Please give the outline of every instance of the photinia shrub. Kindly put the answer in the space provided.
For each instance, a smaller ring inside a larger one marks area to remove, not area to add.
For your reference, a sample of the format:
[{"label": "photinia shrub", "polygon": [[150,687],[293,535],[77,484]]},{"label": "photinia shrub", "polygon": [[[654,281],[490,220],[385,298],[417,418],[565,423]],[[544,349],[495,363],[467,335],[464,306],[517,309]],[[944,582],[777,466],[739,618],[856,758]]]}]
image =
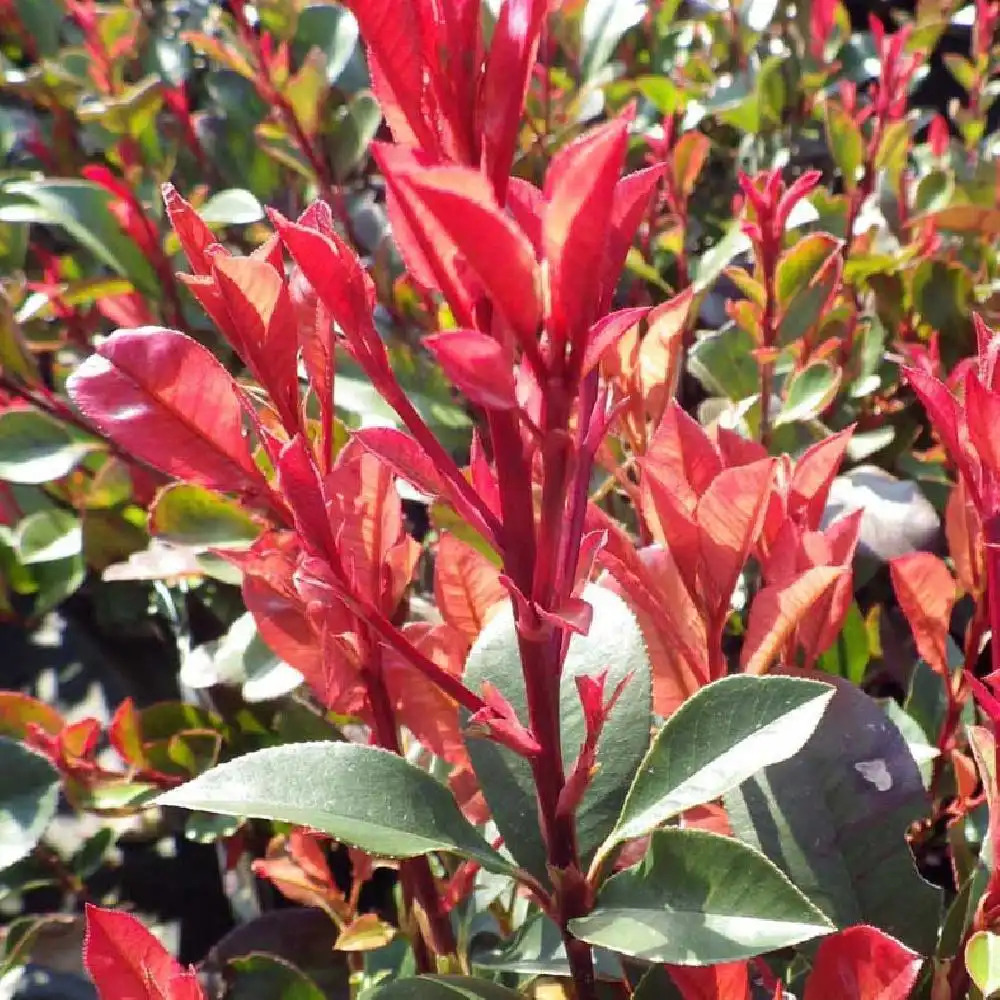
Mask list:
[{"label": "photinia shrub", "polygon": [[[32,113],[5,149],[22,160],[0,179],[0,251],[10,272],[0,310],[0,614],[24,631],[85,606],[105,634],[160,621],[178,698],[124,697],[107,719],[75,716],[25,684],[0,692],[0,897],[57,885],[67,914],[82,914],[84,967],[102,999],[234,997],[680,997],[684,1000],[968,998],[1000,991],[996,731],[1000,718],[997,450],[997,145],[989,117],[1000,69],[996,2],[973,4],[967,54],[942,53],[965,101],[952,126],[915,103],[927,54],[948,42],[951,10],[922,8],[891,27],[825,0],[797,8],[552,0],[164,3],[0,3],[2,91]],[[188,967],[104,883],[122,821],[211,844],[241,926]],[[23,966],[60,913],[25,913],[3,932],[3,970]],[[48,840],[59,805],[97,820],[99,831],[68,855]]]}]

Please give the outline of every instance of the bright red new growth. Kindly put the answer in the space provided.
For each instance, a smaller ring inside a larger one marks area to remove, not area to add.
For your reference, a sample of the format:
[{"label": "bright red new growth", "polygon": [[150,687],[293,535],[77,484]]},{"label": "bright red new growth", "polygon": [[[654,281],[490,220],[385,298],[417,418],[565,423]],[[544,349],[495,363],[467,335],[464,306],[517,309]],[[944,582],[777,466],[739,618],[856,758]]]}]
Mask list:
[{"label": "bright red new growth", "polygon": [[102,1000],[207,1000],[194,970],[185,970],[135,917],[119,911],[103,909],[88,903],[86,907],[86,933],[84,947],[84,964]]}]

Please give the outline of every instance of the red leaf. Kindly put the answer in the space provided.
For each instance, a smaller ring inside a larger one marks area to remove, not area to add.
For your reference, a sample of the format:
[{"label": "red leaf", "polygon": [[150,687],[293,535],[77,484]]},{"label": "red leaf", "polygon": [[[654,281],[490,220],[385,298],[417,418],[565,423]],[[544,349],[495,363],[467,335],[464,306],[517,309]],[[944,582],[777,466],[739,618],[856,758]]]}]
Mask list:
[{"label": "red leaf", "polygon": [[[270,217],[286,248],[333,317],[350,341],[353,349],[358,350],[358,338],[367,333],[374,333],[372,326],[372,311],[375,300],[375,289],[370,278],[349,246],[331,230],[322,230],[286,220],[276,212],[271,212]],[[371,341],[380,342],[375,334]]]},{"label": "red leaf", "polygon": [[819,566],[808,569],[790,584],[768,586],[759,591],[750,609],[747,630],[741,655],[741,664],[747,674],[762,674],[769,669],[798,626],[806,617],[812,608],[846,571],[840,566]]},{"label": "red leaf", "polygon": [[749,1000],[750,986],[746,962],[733,962],[720,965],[704,967],[666,966],[671,978],[685,1000]]},{"label": "red leaf", "polygon": [[195,973],[182,967],[137,919],[125,913],[100,908],[86,903],[86,933],[83,950],[84,964],[97,989],[100,1000],[204,1000],[204,994]]},{"label": "red leaf", "polygon": [[920,656],[942,677],[948,677],[947,638],[950,626],[951,613],[956,597],[955,581],[943,561],[931,553],[915,552],[896,558],[890,562],[890,571],[895,594],[911,628]]},{"label": "red leaf", "polygon": [[871,926],[857,925],[822,939],[814,959],[812,970],[805,988],[804,1000],[907,1000],[917,981],[923,961],[922,957],[879,929]]},{"label": "red leaf", "polygon": [[529,241],[499,209],[482,174],[474,170],[455,167],[442,167],[429,170],[407,173],[400,181],[413,189],[454,243],[457,250],[477,274],[486,292],[497,308],[521,337],[536,337],[541,315],[541,306],[536,286],[536,264],[534,251]]},{"label": "red leaf", "polygon": [[450,489],[434,463],[421,448],[415,439],[395,428],[368,427],[354,433],[351,439],[358,442],[395,472],[397,476],[431,498],[442,497],[446,499],[450,496]]},{"label": "red leaf", "polygon": [[623,165],[627,141],[627,123],[621,117],[590,132],[562,149],[553,159],[546,175],[545,194],[547,202],[543,231],[543,242],[549,267],[552,328],[556,344],[581,337],[592,322],[600,295],[603,263],[609,235],[615,187]]},{"label": "red leaf", "polygon": [[723,464],[715,447],[699,423],[685,412],[674,400],[668,404],[642,462],[643,475],[656,479],[664,488],[673,492],[686,510],[693,511],[699,498],[723,469]]},{"label": "red leaf", "polygon": [[607,243],[603,266],[601,299],[599,309],[603,310],[609,307],[623,265],[637,228],[645,215],[655,187],[665,168],[664,163],[631,173],[618,181],[615,187],[610,221],[611,229]]},{"label": "red leaf", "polygon": [[545,201],[542,191],[530,182],[521,178],[511,177],[508,181],[506,207],[521,231],[531,243],[536,259],[540,259],[542,254],[542,229],[545,207]]},{"label": "red leaf", "polygon": [[703,596],[710,614],[717,617],[726,613],[740,573],[760,531],[770,496],[775,468],[773,460],[767,459],[753,464],[723,471],[715,478],[699,501],[696,514],[701,540],[702,573],[701,577]]},{"label": "red leaf", "polygon": [[970,441],[984,465],[995,473],[1000,473],[1000,441],[996,430],[1000,425],[1000,394],[985,388],[975,374],[969,373],[965,385],[965,409]]},{"label": "red leaf", "polygon": [[214,260],[214,275],[219,292],[231,319],[221,330],[238,329],[245,353],[243,358],[272,399],[287,431],[293,435],[299,426],[297,364],[298,343],[295,316],[288,290],[282,275],[266,262],[248,257],[220,257]]},{"label": "red leaf", "polygon": [[489,335],[472,330],[455,330],[423,338],[424,345],[434,354],[447,377],[475,404],[494,409],[505,410],[516,408],[517,404],[512,363],[499,343]]},{"label": "red leaf", "polygon": [[469,274],[459,259],[453,241],[436,215],[429,210],[412,186],[407,183],[407,175],[415,170],[429,165],[428,158],[413,151],[383,143],[372,143],[372,153],[387,183],[387,208],[396,245],[412,278],[422,287],[439,290],[445,297],[459,324],[474,326],[475,301],[479,289],[469,287]]},{"label": "red leaf", "polygon": [[169,183],[163,185],[162,194],[168,217],[191,267],[195,274],[206,275],[211,272],[212,258],[207,252],[208,248],[218,243],[217,238],[185,199]]},{"label": "red leaf", "polygon": [[481,136],[483,163],[491,185],[502,200],[515,151],[523,106],[548,5],[547,0],[508,0],[502,6],[493,33],[485,71],[482,78],[477,133]]},{"label": "red leaf", "polygon": [[939,436],[952,460],[962,464],[964,452],[960,442],[959,426],[960,422],[959,404],[947,387],[936,378],[918,369],[905,367],[900,370],[921,401],[930,419],[931,425]]},{"label": "red leaf", "polygon": [[470,642],[475,640],[485,623],[491,610],[508,596],[499,579],[499,569],[475,549],[451,534],[444,533],[438,542],[436,554],[434,591],[438,609],[447,623],[462,633]]},{"label": "red leaf", "polygon": [[221,491],[266,492],[267,486],[242,433],[243,413],[238,385],[218,361],[199,343],[177,331],[153,327],[114,333],[67,380],[67,390],[74,403],[101,432],[134,455],[170,475]]},{"label": "red leaf", "polygon": [[[424,58],[420,49],[421,35],[415,14],[415,5],[408,3],[401,4],[394,0],[351,0],[347,5],[357,18],[361,35],[367,46],[370,61],[378,65],[373,77],[386,82],[390,94],[386,95],[376,81],[375,91],[381,105],[387,96],[387,103],[398,109],[408,127],[421,144],[430,151],[436,150],[437,144],[434,133],[425,119],[424,102]],[[407,136],[398,135],[396,141],[405,141]]]},{"label": "red leaf", "polygon": [[296,529],[302,539],[307,540],[312,549],[328,557],[335,556],[336,548],[321,480],[307,444],[302,435],[298,435],[283,448],[277,464],[278,481],[293,515]]}]

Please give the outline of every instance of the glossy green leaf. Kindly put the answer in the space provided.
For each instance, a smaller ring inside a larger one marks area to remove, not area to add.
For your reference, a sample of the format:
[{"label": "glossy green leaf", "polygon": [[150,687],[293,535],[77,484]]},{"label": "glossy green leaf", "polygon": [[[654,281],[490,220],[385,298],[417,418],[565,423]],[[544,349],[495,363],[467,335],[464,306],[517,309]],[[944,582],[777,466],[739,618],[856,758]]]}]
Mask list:
[{"label": "glossy green leaf", "polygon": [[589,943],[647,961],[686,965],[708,965],[738,960],[809,940],[834,930],[830,922],[770,861],[753,849],[733,839],[699,830],[672,827],[652,834],[647,853],[639,864],[611,877],[598,894],[593,912],[570,922],[571,933]]},{"label": "glossy green leaf", "polygon": [[158,495],[149,517],[149,529],[152,534],[178,545],[211,546],[223,548],[246,548],[260,533],[260,525],[234,502],[216,493],[194,484],[183,483],[170,485]]},{"label": "glossy green leaf", "polygon": [[[638,623],[622,599],[605,588],[591,585],[582,595],[595,609],[588,636],[572,636],[561,679],[560,704],[562,751],[566,768],[571,767],[583,741],[585,728],[574,676],[595,676],[608,669],[605,691],[609,694],[623,678],[632,675],[609,717],[596,751],[598,768],[576,814],[580,855],[587,860],[612,828],[621,808],[626,790],[648,746],[651,723],[651,683],[647,653]],[[490,740],[469,736],[466,744],[476,773],[506,846],[521,866],[547,881],[544,849],[538,823],[534,783],[529,764],[513,752]],[[485,681],[491,683],[507,698],[523,722],[527,723],[526,696],[512,612],[509,605],[494,616],[478,637],[466,661],[465,684],[478,692]]]},{"label": "glossy green leaf", "polygon": [[55,815],[58,805],[59,775],[46,759],[18,742],[6,737],[0,737],[0,870],[6,869],[30,853]]},{"label": "glossy green leaf", "polygon": [[775,426],[802,421],[807,421],[819,417],[836,396],[841,380],[841,369],[827,361],[815,361],[793,375],[789,382],[785,401],[775,420]]},{"label": "glossy green leaf", "polygon": [[382,119],[382,112],[373,94],[367,90],[353,96],[344,106],[336,124],[331,142],[331,154],[335,177],[342,182],[362,163],[371,142],[375,137]]},{"label": "glossy green leaf", "polygon": [[312,46],[317,46],[323,51],[326,61],[325,70],[328,83],[334,84],[344,71],[356,49],[359,38],[358,24],[353,14],[343,6],[314,3],[305,7],[300,13],[296,27],[296,46],[300,51],[300,59]]},{"label": "glossy green leaf", "polygon": [[65,426],[46,414],[34,409],[10,409],[0,413],[0,480],[25,484],[40,484],[61,478],[70,472],[92,447],[87,444],[73,439]]},{"label": "glossy green leaf", "polygon": [[484,980],[460,976],[421,976],[400,979],[377,990],[373,996],[373,1000],[523,1000],[521,994],[504,986]]},{"label": "glossy green leaf", "polygon": [[971,936],[966,945],[965,954],[966,967],[972,980],[987,1000],[1000,990],[1000,935],[987,931],[979,931]]},{"label": "glossy green leaf", "polygon": [[619,41],[626,32],[640,22],[645,14],[647,5],[645,0],[587,0],[580,26],[581,62],[581,72],[583,80],[591,80],[606,65]]},{"label": "glossy green leaf", "polygon": [[273,954],[253,953],[233,959],[229,964],[229,975],[225,994],[229,1000],[325,1000],[325,994],[309,977],[289,962]]},{"label": "glossy green leaf", "polygon": [[249,191],[237,187],[216,192],[200,207],[199,214],[206,224],[215,225],[247,225],[264,219],[264,210],[255,196]]},{"label": "glossy green leaf", "polygon": [[842,677],[857,685],[861,684],[870,658],[869,637],[864,619],[856,602],[852,602],[840,633],[832,646],[818,658],[818,666],[823,672]]},{"label": "glossy green leaf", "polygon": [[79,554],[82,546],[82,532],[80,520],[73,513],[57,508],[51,508],[31,514],[19,523],[15,536],[15,546],[22,564],[46,563],[69,558]]},{"label": "glossy green leaf", "polygon": [[839,251],[841,241],[826,233],[813,233],[800,240],[782,255],[777,268],[776,283],[778,301],[782,308],[786,308],[804,291],[813,283],[831,257]]},{"label": "glossy green leaf", "polygon": [[710,393],[724,397],[733,402],[739,402],[757,393],[759,388],[759,369],[752,353],[756,346],[750,334],[742,328],[734,325],[728,325],[721,330],[700,337],[693,346],[687,361],[691,372]]},{"label": "glossy green leaf", "polygon": [[696,264],[694,286],[697,293],[712,285],[734,258],[750,248],[749,238],[743,233],[741,223],[736,219],[717,243],[703,254]]},{"label": "glossy green leaf", "polygon": [[725,797],[726,807],[735,835],[763,851],[841,928],[869,922],[925,955],[931,953],[937,938],[941,891],[925,882],[918,873],[905,838],[908,825],[927,814],[928,802],[918,769],[904,739],[875,701],[846,681],[818,673],[836,687],[836,692],[813,736],[794,757],[771,766]]},{"label": "glossy green leaf", "polygon": [[735,675],[710,683],[681,705],[660,730],[636,774],[617,823],[604,849],[643,835],[687,809],[718,799],[762,768],[795,754],[813,733],[834,693],[827,685],[791,677]]},{"label": "glossy green leaf", "polygon": [[99,260],[120,274],[130,279],[141,291],[159,298],[160,285],[149,263],[136,244],[124,234],[108,208],[111,195],[98,185],[82,180],[18,180],[0,188],[0,221],[41,223],[63,227],[71,237],[88,250]]},{"label": "glossy green leaf", "polygon": [[321,742],[291,744],[257,751],[218,766],[158,798],[157,803],[250,818],[260,818],[306,825],[377,855],[404,858],[441,850],[473,858],[492,871],[509,872],[511,866],[483,840],[460,812],[449,790],[425,771],[401,757],[377,748],[352,743]]},{"label": "glossy green leaf", "polygon": [[[546,915],[539,913],[530,917],[511,939],[496,947],[474,947],[470,953],[470,960],[473,966],[493,972],[513,972],[523,975],[560,977],[569,977],[571,973],[562,936],[558,926]],[[595,971],[598,977],[618,981],[624,976],[620,961],[614,954],[599,948],[594,951]]]}]

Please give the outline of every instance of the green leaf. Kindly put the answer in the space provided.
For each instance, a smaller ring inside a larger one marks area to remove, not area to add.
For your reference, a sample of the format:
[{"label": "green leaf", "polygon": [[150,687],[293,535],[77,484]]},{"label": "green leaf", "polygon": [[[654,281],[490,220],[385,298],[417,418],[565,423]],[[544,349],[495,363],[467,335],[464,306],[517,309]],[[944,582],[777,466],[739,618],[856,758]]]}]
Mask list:
[{"label": "green leaf", "polygon": [[852,602],[840,633],[832,646],[818,658],[818,666],[823,672],[842,677],[857,685],[861,685],[870,657],[869,641],[867,629],[864,619],[856,602]]},{"label": "green leaf", "polygon": [[25,484],[39,484],[62,478],[70,472],[92,448],[89,444],[74,440],[65,426],[43,412],[32,409],[10,409],[0,413],[0,479]]},{"label": "green leaf", "polygon": [[924,955],[933,951],[939,925],[940,891],[919,877],[904,834],[911,823],[927,814],[928,802],[918,769],[904,739],[877,703],[846,681],[815,673],[833,683],[837,690],[812,738],[793,758],[773,765],[726,797],[726,806],[735,835],[765,852],[841,929],[861,922],[875,925]]},{"label": "green leaf", "polygon": [[156,803],[235,816],[266,819],[305,825],[331,835],[335,839],[381,856],[405,858],[442,850],[473,858],[490,870],[509,874],[511,866],[482,839],[460,812],[449,790],[425,771],[395,754],[373,747],[349,743],[319,742],[291,744],[257,751],[218,766],[158,798]]},{"label": "green leaf", "polygon": [[[550,918],[540,912],[528,919],[511,939],[496,947],[471,949],[470,960],[473,966],[495,972],[513,972],[524,975],[562,977],[572,976],[560,930]],[[594,953],[595,971],[598,977],[613,980],[621,980],[623,972],[619,958],[603,949],[596,949]]]},{"label": "green leaf", "polygon": [[736,256],[750,248],[749,238],[743,233],[740,221],[736,220],[717,243],[703,254],[696,264],[694,286],[697,293],[712,285]]},{"label": "green leaf", "polygon": [[594,911],[569,923],[570,931],[583,941],[647,961],[686,965],[709,965],[743,959],[809,940],[834,930],[824,915],[763,855],[734,839],[699,830],[672,828],[653,833],[647,853],[639,864],[610,878],[598,894]]},{"label": "green leaf", "polygon": [[343,106],[332,137],[331,158],[336,179],[342,183],[360,165],[367,153],[370,144],[377,132],[382,119],[381,109],[373,94],[367,90],[355,95]]},{"label": "green leaf", "polygon": [[623,35],[642,20],[646,12],[646,0],[587,0],[580,26],[581,60],[581,75],[584,82],[593,79],[606,65]]},{"label": "green leaf", "polygon": [[[646,750],[651,723],[651,683],[647,653],[638,623],[622,599],[606,588],[591,585],[582,594],[595,610],[588,636],[573,635],[561,676],[560,709],[563,760],[567,769],[572,766],[584,739],[585,726],[574,677],[608,672],[605,690],[608,695],[624,677],[631,675],[603,730],[596,754],[598,768],[576,814],[579,851],[585,862],[611,830],[623,803],[626,790]],[[538,825],[535,788],[529,764],[513,752],[489,740],[469,736],[466,744],[477,776],[506,845],[520,865],[547,882],[546,855]],[[526,695],[512,612],[509,604],[491,619],[472,647],[466,663],[465,684],[477,692],[487,680],[494,685],[527,724]]]},{"label": "green leaf", "polygon": [[149,529],[152,534],[178,545],[211,546],[225,548],[246,548],[261,532],[261,526],[234,502],[214,492],[193,484],[173,484],[159,493],[149,517]]},{"label": "green leaf", "polygon": [[301,50],[298,54],[300,60],[311,47],[316,46],[322,49],[326,60],[326,77],[329,84],[335,84],[349,63],[357,47],[359,36],[358,24],[354,15],[343,6],[313,3],[301,11],[296,28],[296,48]]},{"label": "green leaf", "polygon": [[793,300],[810,286],[816,279],[832,256],[839,252],[841,241],[826,233],[813,233],[800,240],[792,247],[782,254],[777,267],[776,286],[778,301],[782,308],[787,308]]},{"label": "green leaf", "polygon": [[825,106],[827,143],[843,179],[846,190],[850,192],[856,189],[859,181],[865,153],[863,135],[851,116],[841,105],[828,101]]},{"label": "green leaf", "polygon": [[784,405],[775,420],[775,426],[814,419],[820,415],[836,396],[841,380],[841,370],[830,362],[822,360],[812,363],[794,374],[790,380]]},{"label": "green leaf", "polygon": [[614,830],[601,853],[619,843],[642,836],[685,810],[722,797],[760,769],[795,754],[813,733],[834,693],[828,685],[791,677],[734,675],[710,683],[681,705],[661,728],[635,776]]},{"label": "green leaf", "polygon": [[326,995],[312,980],[291,963],[273,954],[253,953],[232,960],[227,964],[231,975],[227,977],[226,997],[230,1000],[325,1000]]},{"label": "green leaf", "polygon": [[239,188],[232,188],[217,192],[204,203],[199,210],[199,214],[205,223],[211,225],[247,225],[264,219],[264,210],[255,196],[249,191]]},{"label": "green leaf", "polygon": [[82,542],[82,531],[79,519],[68,511],[56,508],[51,508],[31,514],[19,523],[15,536],[15,546],[22,564],[46,563],[73,557],[81,552]]},{"label": "green leaf", "polygon": [[58,53],[60,29],[65,13],[62,3],[57,0],[16,0],[16,13],[32,41],[38,56],[51,57]]},{"label": "green leaf", "polygon": [[421,976],[410,978],[403,978],[377,990],[374,996],[375,1000],[524,1000],[521,994],[498,984],[484,980],[460,976]]},{"label": "green leaf", "polygon": [[22,744],[6,737],[0,737],[0,870],[6,869],[29,854],[37,843],[55,814],[58,807],[59,775],[44,757],[30,750]]},{"label": "green leaf", "polygon": [[0,221],[41,223],[63,227],[71,237],[114,271],[128,278],[143,292],[158,298],[161,292],[159,283],[151,266],[136,244],[123,233],[109,210],[110,194],[96,184],[81,180],[17,180],[0,188]]},{"label": "green leaf", "polygon": [[1000,990],[1000,935],[987,931],[979,931],[971,936],[966,946],[965,953],[966,967],[972,980],[987,1000]]},{"label": "green leaf", "polygon": [[749,332],[735,325],[729,325],[718,331],[700,336],[692,348],[688,362],[690,371],[711,394],[722,396],[733,402],[739,402],[754,395],[759,390],[759,369],[752,353],[756,346]]}]

